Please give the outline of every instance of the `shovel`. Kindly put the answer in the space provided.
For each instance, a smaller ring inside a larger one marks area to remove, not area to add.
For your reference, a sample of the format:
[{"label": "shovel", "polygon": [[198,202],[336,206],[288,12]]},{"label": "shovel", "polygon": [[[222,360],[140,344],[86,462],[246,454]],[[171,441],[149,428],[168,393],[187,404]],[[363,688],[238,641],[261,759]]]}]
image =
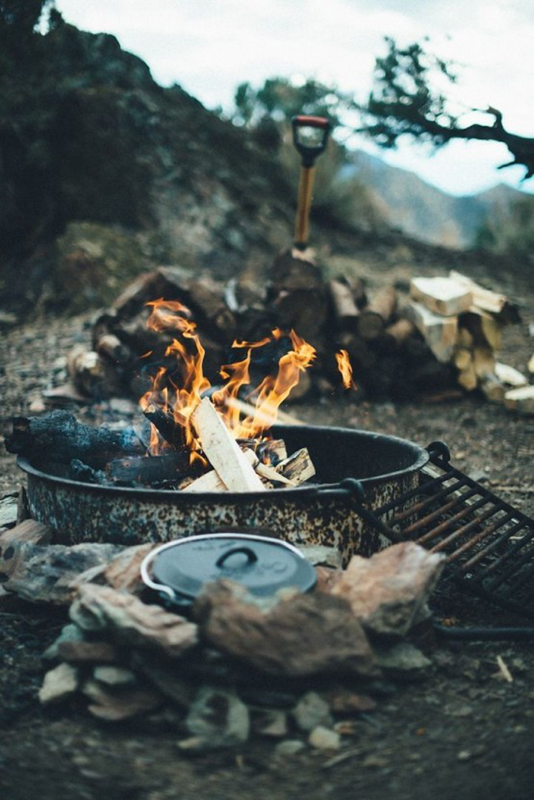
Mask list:
[{"label": "shovel", "polygon": [[300,115],[292,118],[293,138],[294,145],[301,156],[301,164],[295,225],[294,247],[301,252],[307,249],[309,226],[309,217],[313,193],[313,188],[315,176],[315,160],[325,149],[330,131],[330,122],[324,117]]}]

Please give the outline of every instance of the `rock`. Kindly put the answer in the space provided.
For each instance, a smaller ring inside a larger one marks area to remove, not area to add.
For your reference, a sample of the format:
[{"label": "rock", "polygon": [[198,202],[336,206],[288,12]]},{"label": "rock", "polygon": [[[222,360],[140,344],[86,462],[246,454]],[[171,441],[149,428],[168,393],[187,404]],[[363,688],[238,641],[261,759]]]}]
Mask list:
[{"label": "rock", "polygon": [[319,565],[340,569],[342,568],[342,557],[341,553],[337,548],[318,545],[298,545],[297,548],[306,559],[310,563],[314,566]]},{"label": "rock", "polygon": [[317,577],[316,591],[331,594],[334,587],[340,579],[343,574],[342,569],[334,569],[329,567],[317,566],[315,570]]},{"label": "rock", "polygon": [[168,612],[156,605],[147,605],[134,596],[111,588],[88,584],[81,587],[79,595],[70,610],[71,619],[83,629],[87,631],[110,631],[118,642],[141,648],[158,649],[173,658],[178,658],[197,644],[198,638],[196,625],[175,614]]},{"label": "rock", "polygon": [[56,649],[58,657],[67,662],[76,664],[91,663],[115,663],[119,660],[120,652],[118,648],[113,644],[109,642],[99,641],[78,641],[71,639],[72,640],[60,642]]},{"label": "rock", "polygon": [[346,716],[373,711],[376,707],[376,703],[372,698],[367,695],[359,694],[347,689],[340,688],[329,691],[323,695],[329,704],[331,711],[335,714]]},{"label": "rock", "polygon": [[93,677],[99,682],[111,687],[118,686],[133,685],[136,681],[136,677],[132,671],[123,667],[113,666],[101,666],[99,665],[93,669]]},{"label": "rock", "polygon": [[393,677],[406,678],[417,677],[423,671],[429,667],[432,663],[420,650],[413,645],[407,642],[401,642],[388,647],[374,647],[375,655],[380,666],[385,672]]},{"label": "rock", "polygon": [[361,622],[365,629],[374,634],[398,638],[405,636],[415,622],[426,603],[428,597],[435,586],[445,562],[445,557],[440,554],[432,554],[413,542],[404,542],[392,546],[367,559],[360,556],[353,556],[347,568],[332,590],[333,595],[347,599],[355,615]]},{"label": "rock", "polygon": [[230,581],[222,580],[208,586],[194,604],[193,615],[198,622],[203,636],[219,649],[241,659],[264,672],[281,675],[303,676],[321,673],[369,676],[376,674],[373,654],[361,625],[354,617],[345,599],[320,593],[294,594],[290,597],[270,598],[266,609],[241,586]]},{"label": "rock", "polygon": [[9,493],[0,498],[0,528],[7,527],[11,527],[15,526],[17,519],[18,497],[18,493]]},{"label": "rock", "polygon": [[140,568],[142,562],[146,556],[155,546],[154,544],[146,544],[127,548],[112,559],[104,573],[104,579],[112,588],[129,592],[129,593],[138,595],[146,588],[141,578]]},{"label": "rock", "polygon": [[133,667],[144,674],[147,679],[167,698],[180,708],[187,710],[193,702],[196,690],[193,684],[187,681],[182,675],[178,675],[174,664],[166,665],[161,659],[143,651],[134,651],[131,662]]},{"label": "rock", "polygon": [[265,710],[255,714],[253,720],[253,727],[255,732],[263,736],[273,738],[283,738],[287,733],[287,716],[285,712],[279,709],[272,709],[270,710]]},{"label": "rock", "polygon": [[291,757],[306,749],[305,743],[300,740],[294,740],[288,739],[281,742],[276,746],[275,751],[276,755],[286,757]]},{"label": "rock", "polygon": [[163,701],[163,697],[151,689],[134,687],[125,687],[113,692],[96,680],[91,679],[84,684],[82,691],[92,702],[88,707],[89,712],[98,718],[108,721],[122,721],[154,710],[160,707]]},{"label": "rock", "polygon": [[27,519],[9,530],[3,532],[0,536],[0,557],[7,546],[15,544],[30,543],[36,545],[44,545],[49,544],[51,540],[52,530],[50,527],[32,519]]},{"label": "rock", "polygon": [[36,603],[49,603],[55,605],[69,605],[77,590],[70,584],[84,572],[98,568],[108,561],[123,548],[109,544],[86,543],[73,546],[56,545],[40,546],[24,542],[14,546],[8,560],[6,551],[3,556],[2,571],[6,577],[3,582],[4,588],[25,600]]},{"label": "rock", "polygon": [[338,750],[340,746],[341,738],[339,733],[323,726],[319,725],[312,730],[308,740],[310,745],[316,749],[323,750]]},{"label": "rock", "polygon": [[46,673],[43,685],[38,694],[40,702],[45,706],[56,704],[61,702],[71,697],[77,691],[79,678],[77,669],[69,664],[63,663]]},{"label": "rock", "polygon": [[191,707],[186,720],[186,726],[189,732],[201,742],[203,742],[204,748],[214,749],[234,746],[247,740],[249,734],[250,724],[248,708],[237,696],[230,692],[206,686],[200,689]]},{"label": "rock", "polygon": [[298,727],[301,731],[308,732],[321,725],[327,726],[332,724],[332,720],[328,703],[319,695],[315,692],[307,692],[299,701],[292,714],[295,721]]},{"label": "rock", "polygon": [[84,633],[76,624],[69,624],[64,627],[60,635],[47,649],[41,657],[45,660],[56,660],[60,658],[59,653],[59,646],[67,642],[80,642],[84,640]]}]

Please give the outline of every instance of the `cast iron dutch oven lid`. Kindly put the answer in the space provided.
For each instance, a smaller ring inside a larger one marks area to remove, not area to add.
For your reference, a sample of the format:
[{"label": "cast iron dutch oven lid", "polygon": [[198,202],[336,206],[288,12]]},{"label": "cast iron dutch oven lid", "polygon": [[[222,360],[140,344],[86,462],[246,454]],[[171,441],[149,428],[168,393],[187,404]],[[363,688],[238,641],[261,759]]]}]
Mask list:
[{"label": "cast iron dutch oven lid", "polygon": [[244,586],[253,594],[259,596],[268,596],[285,587],[295,587],[305,592],[313,588],[316,582],[315,570],[294,546],[282,541],[266,536],[229,532],[198,535],[168,543],[153,551],[144,559],[141,569],[142,578],[146,585],[180,604],[192,603],[205,584],[223,578],[234,580]]}]

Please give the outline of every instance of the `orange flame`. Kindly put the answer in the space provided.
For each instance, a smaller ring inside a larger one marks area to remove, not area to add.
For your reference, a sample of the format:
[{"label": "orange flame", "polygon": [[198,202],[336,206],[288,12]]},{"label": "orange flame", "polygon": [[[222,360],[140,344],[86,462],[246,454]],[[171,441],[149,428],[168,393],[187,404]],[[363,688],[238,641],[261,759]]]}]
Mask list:
[{"label": "orange flame", "polygon": [[[178,301],[167,301],[162,298],[147,304],[153,308],[146,325],[154,331],[177,331],[178,335],[166,349],[165,356],[175,356],[180,365],[182,378],[179,387],[170,377],[165,367],[159,368],[154,378],[152,387],[139,401],[144,411],[152,403],[171,415],[174,422],[181,427],[185,444],[191,449],[193,460],[201,456],[198,452],[200,446],[192,422],[191,417],[203,395],[212,386],[203,373],[205,351],[196,332],[196,324],[189,319],[190,311]],[[227,401],[237,398],[241,389],[250,384],[250,365],[253,350],[280,339],[284,335],[281,330],[275,328],[270,335],[257,342],[233,341],[232,348],[246,349],[246,356],[241,360],[221,367],[220,374],[225,382],[222,388],[212,394],[212,400],[228,427],[236,438],[257,438],[271,425],[265,422],[266,418],[275,422],[278,408],[298,383],[301,373],[310,366],[316,355],[315,348],[291,330],[289,334],[293,348],[279,359],[277,376],[267,376],[251,394],[256,398],[255,413],[241,421],[238,408]],[[151,430],[150,453],[159,452],[167,446],[153,424]]]},{"label": "orange flame", "polygon": [[335,354],[335,356],[338,368],[342,376],[343,384],[346,389],[357,388],[353,378],[353,370],[347,350],[341,348],[340,352]]}]

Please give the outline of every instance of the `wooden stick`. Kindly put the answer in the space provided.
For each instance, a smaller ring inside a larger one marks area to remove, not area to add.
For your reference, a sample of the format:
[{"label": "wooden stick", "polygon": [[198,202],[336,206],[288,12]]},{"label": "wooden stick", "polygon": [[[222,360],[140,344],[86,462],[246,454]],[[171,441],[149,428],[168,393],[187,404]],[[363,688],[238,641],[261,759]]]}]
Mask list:
[{"label": "wooden stick", "polygon": [[192,416],[204,453],[228,489],[233,492],[256,491],[264,491],[265,487],[216,410],[210,399],[206,397],[199,403]]}]

